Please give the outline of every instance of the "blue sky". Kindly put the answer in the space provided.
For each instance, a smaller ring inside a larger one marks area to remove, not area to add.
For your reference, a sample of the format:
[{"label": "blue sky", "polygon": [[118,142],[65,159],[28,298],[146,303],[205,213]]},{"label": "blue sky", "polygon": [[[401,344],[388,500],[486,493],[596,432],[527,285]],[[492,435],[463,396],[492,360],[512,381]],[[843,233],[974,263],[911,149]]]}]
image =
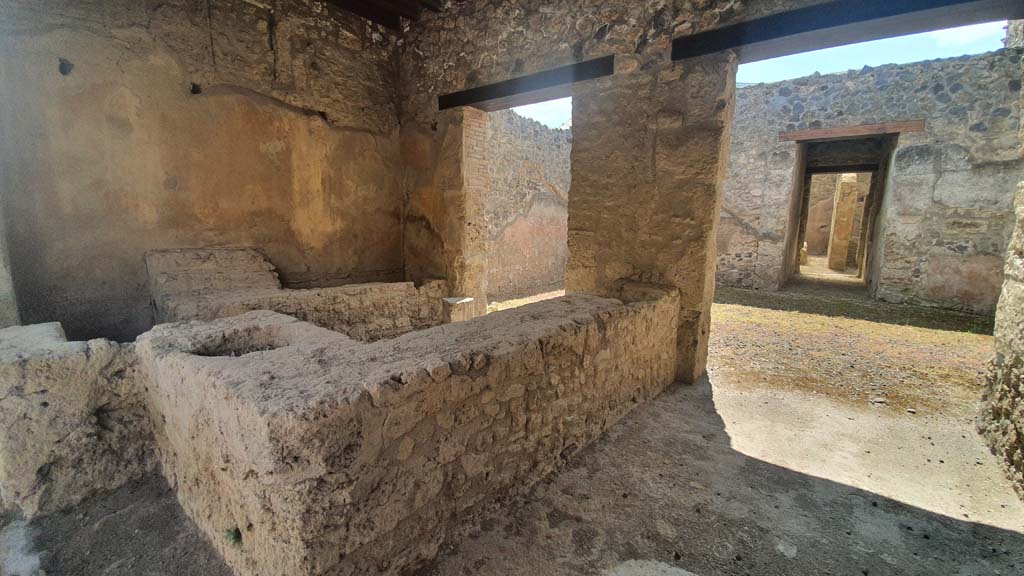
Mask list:
[{"label": "blue sky", "polygon": [[[805,76],[818,72],[825,74],[893,63],[905,63],[986,52],[1001,48],[1006,22],[994,22],[893,38],[821,50],[741,65],[737,77],[737,83],[773,82]],[[571,117],[571,98],[566,98],[514,108],[521,115],[533,118],[550,127],[562,127]]]}]

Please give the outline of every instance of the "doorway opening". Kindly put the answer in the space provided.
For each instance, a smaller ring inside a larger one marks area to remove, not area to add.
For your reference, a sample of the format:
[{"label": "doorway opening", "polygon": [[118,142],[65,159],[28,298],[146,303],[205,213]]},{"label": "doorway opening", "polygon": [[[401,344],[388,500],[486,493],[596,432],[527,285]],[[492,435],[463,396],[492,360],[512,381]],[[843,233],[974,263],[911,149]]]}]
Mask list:
[{"label": "doorway opening", "polygon": [[[983,372],[998,373],[1001,364],[992,363],[994,309],[1000,290],[1015,188],[1024,177],[1024,164],[1019,158],[1020,53],[993,45],[977,55],[920,58],[903,64],[852,62],[848,69],[738,86],[727,179],[723,191],[716,290],[709,349],[709,386],[716,400],[751,399],[751,409],[770,422],[743,431],[743,423],[753,420],[724,410],[732,443],[745,453],[788,468],[808,453],[803,470],[817,477],[829,477],[948,517],[969,516],[973,522],[1005,526],[1021,536],[1019,520],[966,507],[984,497],[999,494],[998,512],[1019,507],[1010,484],[1021,476],[1002,459],[989,457],[988,446],[1006,445],[999,433],[1015,425],[1001,408],[1020,393]],[[987,388],[994,416],[984,413],[987,441],[974,430],[978,402]],[[985,82],[973,70],[1001,70],[998,81]],[[983,466],[991,466],[988,488],[975,481]],[[1009,122],[990,119],[994,110],[1017,119]],[[865,53],[899,51],[862,47],[849,53]],[[790,430],[801,430],[802,437],[778,442]],[[832,66],[835,59],[818,56],[813,65]],[[942,36],[967,38],[972,30],[959,30]],[[997,465],[1011,470],[1010,480],[1000,477]],[[1000,23],[975,30],[1002,30]],[[928,572],[947,570],[935,564]]]},{"label": "doorway opening", "polygon": [[872,173],[848,173],[844,174],[821,174],[811,176],[810,185],[805,187],[805,198],[806,213],[802,222],[805,235],[797,265],[797,275],[844,284],[862,284],[860,262],[863,245],[860,240],[868,188],[872,180]]},{"label": "doorway opening", "polygon": [[793,252],[791,262],[794,277],[783,280],[808,280],[868,289],[872,275],[870,264],[877,260],[875,234],[886,188],[886,177],[899,134],[882,134],[852,138],[800,141],[797,156],[802,159],[802,174],[797,180],[794,203],[799,201],[799,212],[796,226],[791,226]]},{"label": "doorway opening", "polygon": [[472,140],[470,154],[483,158],[486,175],[481,205],[483,225],[486,235],[486,285],[487,311],[492,312],[564,295],[565,273],[568,256],[568,205],[571,177],[570,168],[572,99],[569,97],[486,112],[484,138]]}]

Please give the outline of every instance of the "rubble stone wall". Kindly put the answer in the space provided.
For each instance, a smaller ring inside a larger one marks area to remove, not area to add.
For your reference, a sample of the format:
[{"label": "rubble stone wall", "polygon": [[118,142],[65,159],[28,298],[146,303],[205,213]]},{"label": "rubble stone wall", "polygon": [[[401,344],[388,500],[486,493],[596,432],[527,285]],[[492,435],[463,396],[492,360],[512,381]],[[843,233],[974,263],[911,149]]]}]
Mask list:
[{"label": "rubble stone wall", "polygon": [[193,2],[14,0],[0,3],[0,180],[14,282],[23,323],[60,320],[71,338],[107,337],[129,341],[153,323],[143,257],[149,250],[187,246],[245,245],[261,248],[278,264],[284,284],[291,287],[326,286],[359,282],[404,280],[397,102],[397,40],[375,26],[326,2],[217,0]]},{"label": "rubble stone wall", "polygon": [[208,320],[241,314],[253,310],[273,310],[346,335],[362,342],[394,337],[411,331],[439,325],[446,321],[444,303],[448,288],[444,281],[427,281],[418,287],[409,282],[355,284],[317,289],[282,289],[274,266],[260,253],[251,249],[184,249],[150,252],[146,259],[158,322],[176,322],[194,320]]},{"label": "rubble stone wall", "polygon": [[485,215],[488,233],[487,295],[490,301],[516,298],[559,289],[564,286],[567,251],[567,212],[570,172],[571,131],[563,129],[550,129],[536,121],[525,118],[510,110],[490,113],[487,147],[490,186],[487,193]]},{"label": "rubble stone wall", "polygon": [[865,69],[842,74],[816,75],[784,82],[739,88],[719,234],[718,278],[721,283],[776,290],[791,224],[788,217],[798,143],[779,141],[779,132],[920,119],[925,119],[925,132],[901,134],[888,175],[876,238],[877,296],[886,300],[924,304],[990,313],[994,308],[1001,282],[1002,255],[1012,229],[1012,189],[1024,175],[1024,162],[1017,152],[1020,121],[1020,49],[1006,49],[981,55]]},{"label": "rubble stone wall", "polygon": [[1024,48],[1024,20],[1014,20],[1008,22],[1006,38],[1005,36],[1003,43],[1006,48]]},{"label": "rubble stone wall", "polygon": [[[411,28],[400,49],[402,146],[406,168],[404,188],[410,200],[406,210],[405,248],[408,279],[447,277],[462,296],[486,291],[486,266],[478,267],[476,255],[485,252],[486,239],[475,232],[483,222],[466,218],[461,227],[448,225],[467,214],[464,189],[454,193],[452,184],[462,155],[455,153],[454,110],[438,111],[437,95],[468,89],[598,57],[613,55],[624,90],[615,89],[616,81],[579,83],[574,89],[572,172],[569,212],[569,259],[566,277],[566,290],[614,295],[619,282],[631,279],[677,286],[681,294],[680,380],[690,382],[703,374],[706,355],[708,314],[714,282],[713,241],[718,212],[717,166],[724,165],[727,130],[713,126],[731,117],[735,63],[725,55],[681,63],[671,63],[671,39],[820,2],[816,0],[767,0],[760,2],[629,1],[579,2],[571,0],[486,0],[478,2],[454,1],[441,13],[426,14]],[[595,117],[594,129],[581,136],[576,108],[584,91],[593,104],[588,108],[619,119],[617,125]],[[607,199],[606,212],[623,211],[601,228],[602,218],[593,215]],[[645,242],[621,242],[622,225]],[[651,207],[656,205],[658,225],[645,228]],[[576,153],[581,144],[596,153],[580,156]],[[682,195],[671,193],[672,186],[688,188]],[[684,179],[685,172],[700,172],[699,178]],[[577,198],[594,198],[575,206]],[[580,222],[574,239],[573,222]]]},{"label": "rubble stone wall", "polygon": [[979,421],[979,428],[986,437],[993,452],[1004,462],[1009,476],[1020,495],[1024,497],[1024,392],[1024,181],[1017,189],[1016,204],[1016,227],[1006,254],[1003,285],[996,313],[995,331],[996,355],[989,367],[985,406]]},{"label": "rubble stone wall", "polygon": [[0,500],[0,508],[14,510],[28,516],[54,511],[73,505],[93,494],[114,489],[153,470],[156,460],[151,429],[139,389],[141,378],[132,345],[98,339],[85,342],[68,342],[58,323],[0,328]]},{"label": "rubble stone wall", "polygon": [[628,304],[588,295],[567,296],[367,345],[266,310],[206,323],[159,325],[139,339],[139,353],[150,377],[149,402],[157,418],[156,436],[163,467],[186,511],[239,574],[398,574],[435,555],[441,544],[461,534],[501,500],[523,492],[593,440],[637,404],[652,397],[674,380],[677,296],[656,289],[657,299]]}]

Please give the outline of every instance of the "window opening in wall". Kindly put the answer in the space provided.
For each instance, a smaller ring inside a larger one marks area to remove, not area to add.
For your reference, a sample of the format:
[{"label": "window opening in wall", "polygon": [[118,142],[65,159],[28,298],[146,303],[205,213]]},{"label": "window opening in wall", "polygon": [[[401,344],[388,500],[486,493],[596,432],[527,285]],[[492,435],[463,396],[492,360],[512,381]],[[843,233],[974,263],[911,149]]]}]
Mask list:
[{"label": "window opening in wall", "polygon": [[563,98],[487,113],[487,136],[482,145],[487,167],[488,185],[484,206],[488,245],[487,256],[487,287],[488,311],[496,311],[563,295],[567,250],[568,194],[571,179],[570,166],[572,98]]}]

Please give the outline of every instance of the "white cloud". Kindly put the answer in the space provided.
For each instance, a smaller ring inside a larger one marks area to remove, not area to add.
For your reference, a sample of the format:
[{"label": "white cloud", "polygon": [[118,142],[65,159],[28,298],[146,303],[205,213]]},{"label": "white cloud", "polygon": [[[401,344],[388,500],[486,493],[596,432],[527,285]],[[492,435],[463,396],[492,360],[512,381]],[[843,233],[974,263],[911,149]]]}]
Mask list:
[{"label": "white cloud", "polygon": [[953,46],[970,44],[977,41],[995,38],[1000,39],[1004,37],[1006,22],[1002,21],[967,26],[930,32],[926,34],[940,46]]}]

